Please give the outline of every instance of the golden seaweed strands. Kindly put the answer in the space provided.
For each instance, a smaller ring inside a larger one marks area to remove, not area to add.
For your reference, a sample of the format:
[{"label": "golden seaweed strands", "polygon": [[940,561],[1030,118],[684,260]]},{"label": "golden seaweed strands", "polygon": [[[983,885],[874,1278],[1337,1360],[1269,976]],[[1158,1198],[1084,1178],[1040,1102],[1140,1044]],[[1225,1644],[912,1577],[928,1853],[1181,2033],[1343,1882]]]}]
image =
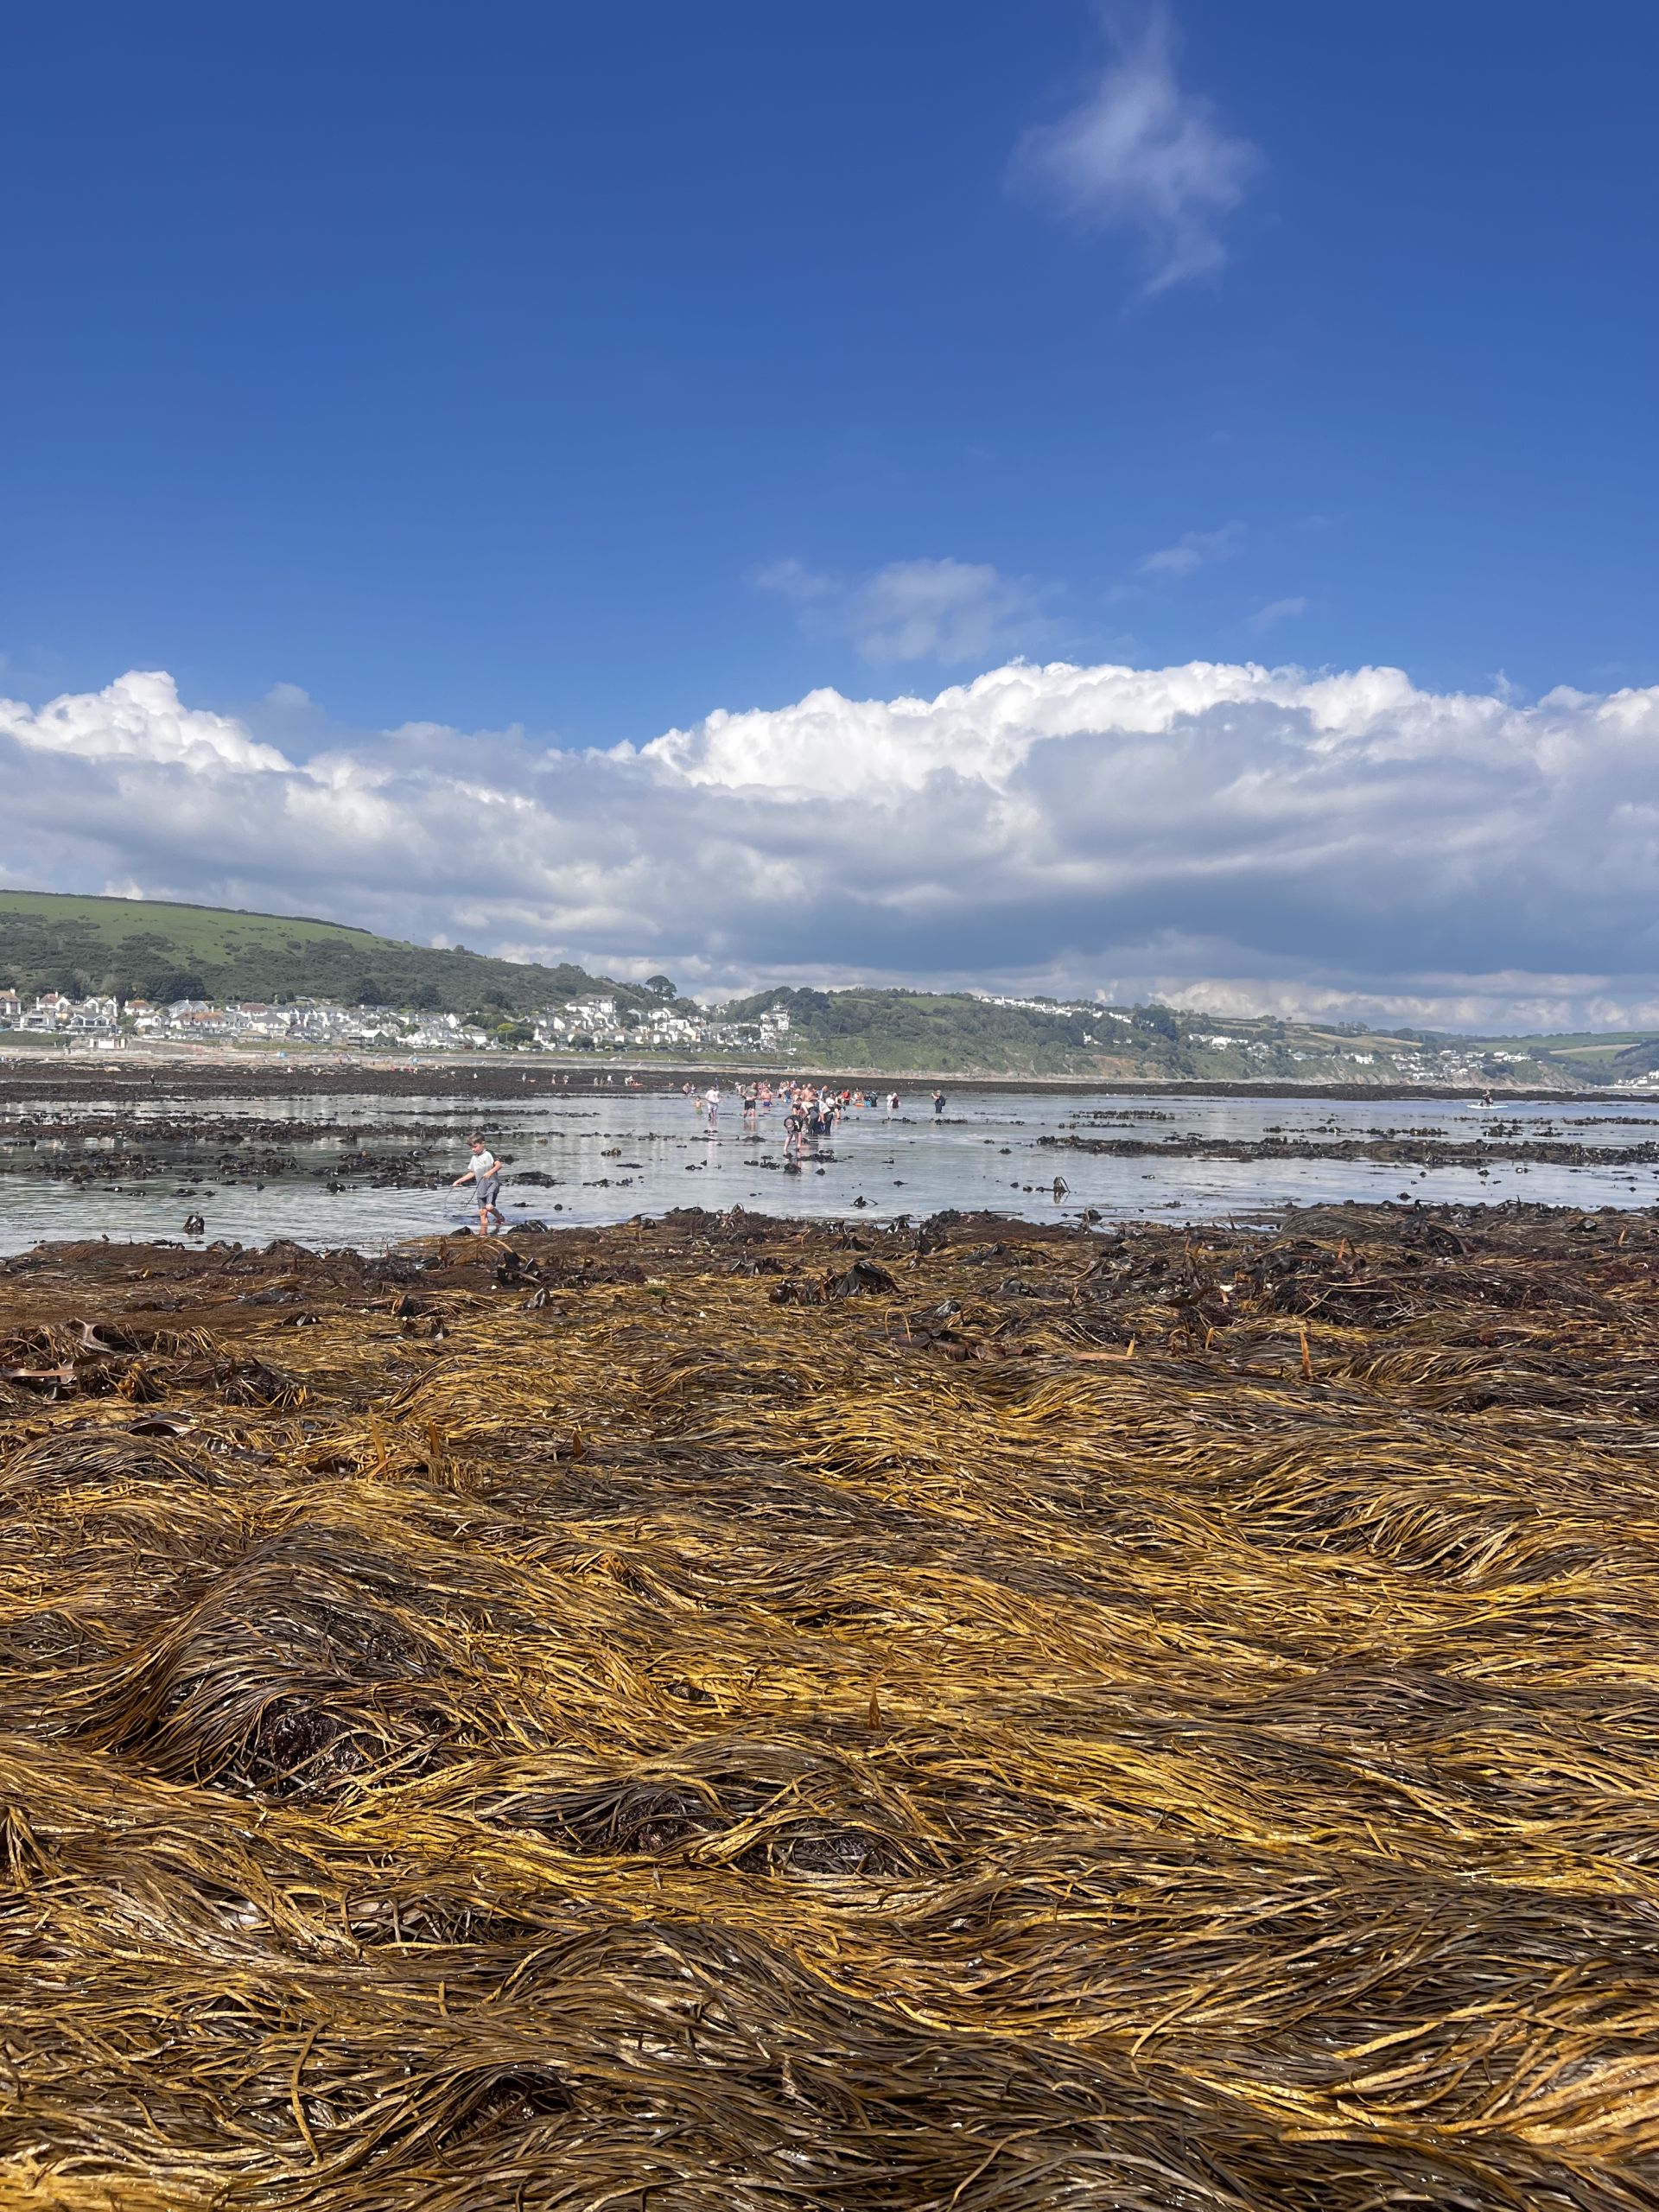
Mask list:
[{"label": "golden seaweed strands", "polygon": [[892,1231],[690,1212],[605,1230],[435,1240],[391,1255],[59,1244],[0,1270],[0,2203],[108,2212],[315,2207],[334,2212],[773,2212],[789,2205],[858,2212],[1360,2212],[1378,2207],[1635,2209],[1659,2204],[1659,1237],[1655,1215],[1352,1207],[1295,1215],[1272,1235],[1162,1227],[1099,1233],[960,1216]]}]

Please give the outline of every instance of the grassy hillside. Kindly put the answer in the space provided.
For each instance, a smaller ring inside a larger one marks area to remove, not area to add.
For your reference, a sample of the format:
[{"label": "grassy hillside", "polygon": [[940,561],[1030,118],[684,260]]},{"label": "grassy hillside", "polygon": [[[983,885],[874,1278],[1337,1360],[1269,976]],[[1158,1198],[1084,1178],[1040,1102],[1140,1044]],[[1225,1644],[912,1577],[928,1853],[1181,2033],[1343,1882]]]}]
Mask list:
[{"label": "grassy hillside", "polygon": [[[1090,1005],[1003,1004],[970,994],[865,988],[824,991],[778,988],[732,1003],[724,1014],[750,1021],[772,1007],[788,1009],[785,1060],[861,1071],[935,1071],[943,1075],[1070,1075],[1111,1080],[1391,1084],[1425,1079],[1561,1089],[1628,1081],[1659,1066],[1659,1033],[1471,1038],[1182,1012],[1159,1004],[1114,1009]],[[601,986],[625,1007],[652,1003],[652,995],[565,964],[544,968],[463,950],[423,948],[334,923],[188,905],[0,890],[0,980],[24,991],[113,992],[125,998],[289,1001],[308,997],[501,1017],[559,1005]]]},{"label": "grassy hillside", "polygon": [[734,1003],[726,1013],[747,1020],[774,1007],[787,1009],[789,1057],[805,1063],[874,1070],[926,1070],[960,1075],[1069,1074],[1116,1079],[1396,1084],[1415,1080],[1558,1089],[1628,1080],[1659,1065],[1659,1038],[1639,1035],[1478,1039],[1177,1011],[1159,1004],[1117,1009],[1077,1005],[1004,1005],[969,995],[854,988],[830,992],[776,988]]},{"label": "grassy hillside", "polygon": [[1659,1032],[1542,1033],[1519,1038],[1469,1040],[1474,1044],[1508,1051],[1526,1050],[1542,1065],[1559,1070],[1575,1082],[1602,1084],[1629,1083],[1659,1069]]},{"label": "grassy hillside", "polygon": [[[1287,1075],[1294,1064],[1275,1052],[1251,1065],[1238,1052],[1217,1054],[1206,1048],[1201,1033],[1214,1029],[1213,1018],[1179,1015],[1161,1004],[1114,1010],[1088,1006],[1007,1004],[968,994],[855,988],[830,991],[779,988],[737,1002],[725,1011],[736,1019],[751,1019],[774,1007],[788,1010],[791,1055],[878,1070],[923,1069],[962,1074],[1094,1075],[1107,1078],[1194,1079],[1212,1076]],[[1251,1033],[1281,1030],[1284,1024],[1255,1024]]]},{"label": "grassy hillside", "polygon": [[925,1069],[962,1073],[1046,1074],[1117,1072],[1130,1077],[1147,1071],[1167,1072],[1169,1038],[1155,1031],[1067,1009],[1052,1014],[995,1003],[969,995],[856,988],[832,991],[780,988],[744,999],[723,1010],[731,1019],[751,1020],[776,1006],[788,1010],[791,1055],[877,1070]]},{"label": "grassy hillside", "polygon": [[[524,1014],[580,995],[600,982],[572,964],[550,968],[509,962],[461,950],[422,948],[334,923],[178,904],[20,891],[0,891],[0,980],[28,993],[58,988],[77,995],[104,991],[162,1001],[187,997],[281,1002],[307,997],[425,1007],[465,1014],[480,1008]],[[626,987],[605,984],[624,1001],[642,996]]]}]

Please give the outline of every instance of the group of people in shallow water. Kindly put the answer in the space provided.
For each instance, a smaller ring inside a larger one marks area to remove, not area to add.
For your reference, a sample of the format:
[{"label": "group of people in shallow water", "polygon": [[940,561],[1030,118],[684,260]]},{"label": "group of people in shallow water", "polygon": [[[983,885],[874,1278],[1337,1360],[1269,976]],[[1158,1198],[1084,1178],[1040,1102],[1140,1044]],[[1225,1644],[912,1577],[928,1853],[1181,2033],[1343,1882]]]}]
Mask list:
[{"label": "group of people in shallow water", "polygon": [[[799,1159],[804,1145],[832,1138],[846,1115],[884,1107],[889,1117],[901,1109],[900,1094],[895,1090],[881,1094],[859,1087],[836,1090],[787,1080],[775,1087],[767,1080],[734,1086],[732,1096],[746,1130],[758,1132],[760,1116],[782,1109],[785,1159]],[[716,1131],[724,1096],[718,1083],[701,1091],[689,1082],[682,1087],[694,1110],[702,1111],[709,1134]],[[943,1116],[946,1096],[937,1088],[931,1095],[934,1119]]]},{"label": "group of people in shallow water", "polygon": [[[758,1133],[760,1116],[782,1110],[785,1160],[798,1163],[804,1147],[834,1137],[845,1116],[884,1108],[888,1118],[900,1111],[902,1100],[897,1089],[882,1094],[859,1087],[837,1090],[787,1080],[775,1087],[767,1080],[734,1085],[730,1098],[739,1108],[745,1132]],[[478,1211],[480,1235],[505,1232],[507,1225],[499,1205],[501,1166],[480,1134],[469,1139],[470,1164],[451,1185],[457,1189],[470,1182]],[[688,1080],[681,1090],[694,1110],[703,1116],[709,1134],[716,1135],[724,1094],[717,1083],[702,1090]],[[931,1095],[934,1121],[942,1119],[946,1103],[944,1091],[936,1087]]]}]

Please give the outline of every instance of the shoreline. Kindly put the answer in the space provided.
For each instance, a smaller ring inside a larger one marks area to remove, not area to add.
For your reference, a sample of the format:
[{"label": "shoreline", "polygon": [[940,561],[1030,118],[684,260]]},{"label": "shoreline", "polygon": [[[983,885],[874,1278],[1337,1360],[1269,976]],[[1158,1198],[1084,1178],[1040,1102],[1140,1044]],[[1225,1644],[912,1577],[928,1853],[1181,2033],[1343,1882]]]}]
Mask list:
[{"label": "shoreline", "polygon": [[283,1231],[262,1239],[65,1234],[0,1255],[0,1278],[31,1275],[43,1268],[84,1268],[88,1287],[109,1268],[124,1280],[147,1280],[163,1255],[247,1273],[272,1260],[407,1270],[484,1265],[502,1270],[512,1282],[549,1248],[637,1254],[647,1245],[702,1249],[709,1237],[854,1249],[925,1249],[972,1236],[1015,1243],[1122,1244],[1127,1240],[1176,1238],[1185,1249],[1212,1243],[1254,1244],[1292,1236],[1302,1224],[1335,1224],[1330,1234],[1344,1236],[1355,1222],[1409,1242],[1446,1231],[1461,1236],[1611,1233],[1619,1249],[1632,1224],[1659,1230],[1659,1198],[1647,1204],[1575,1204],[1522,1198],[1453,1200],[1405,1197],[1303,1203],[1294,1198],[1265,1199],[1210,1218],[1084,1211],[1047,1217],[976,1208],[948,1208],[931,1213],[805,1215],[744,1204],[714,1211],[695,1204],[632,1214],[601,1222],[523,1220],[485,1237],[469,1223],[359,1244],[301,1238]]},{"label": "shoreline", "polygon": [[578,1096],[679,1092],[685,1084],[798,1081],[857,1084],[881,1090],[906,1085],[982,1094],[1040,1092],[1070,1096],[1325,1099],[1344,1103],[1495,1099],[1520,1105],[1659,1100],[1659,1090],[1595,1086],[1507,1086],[1503,1084],[1310,1083],[1024,1074],[961,1074],[940,1070],[901,1071],[803,1065],[781,1068],[688,1061],[671,1066],[608,1057],[601,1069],[590,1058],[571,1063],[490,1054],[391,1064],[380,1056],[294,1056],[285,1060],[202,1048],[177,1053],[57,1052],[0,1055],[0,1100],[35,1096],[233,1094],[245,1096],[300,1096],[345,1091],[392,1096],[459,1094],[500,1100],[526,1094]]}]

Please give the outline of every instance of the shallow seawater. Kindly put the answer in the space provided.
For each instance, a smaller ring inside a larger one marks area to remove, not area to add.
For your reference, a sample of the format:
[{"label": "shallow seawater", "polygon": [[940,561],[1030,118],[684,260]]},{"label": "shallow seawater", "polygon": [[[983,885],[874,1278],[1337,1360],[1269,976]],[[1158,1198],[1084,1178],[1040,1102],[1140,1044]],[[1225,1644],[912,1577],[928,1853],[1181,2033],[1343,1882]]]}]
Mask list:
[{"label": "shallow seawater", "polygon": [[[1093,1208],[1103,1218],[1254,1218],[1288,1203],[1374,1201],[1407,1196],[1429,1202],[1493,1203],[1510,1198],[1589,1207],[1659,1204],[1659,1169],[1652,1166],[1563,1166],[1503,1160],[1503,1144],[1548,1136],[1599,1150],[1659,1139],[1659,1098],[1478,1107],[1468,1102],[1217,1098],[976,1091],[951,1090],[943,1121],[933,1120],[925,1091],[906,1092],[898,1114],[878,1106],[849,1112],[835,1141],[806,1152],[800,1174],[784,1173],[781,1108],[746,1126],[730,1096],[713,1135],[683,1096],[603,1089],[476,1106],[448,1097],[191,1098],[122,1108],[141,1144],[146,1121],[289,1123],[298,1173],[228,1181],[195,1164],[224,1155],[222,1141],[163,1150],[168,1173],[118,1187],[69,1180],[88,1148],[77,1140],[7,1146],[0,1186],[0,1252],[16,1252],[48,1237],[177,1238],[187,1214],[202,1214],[207,1236],[262,1243],[276,1237],[369,1249],[474,1223],[466,1190],[372,1187],[347,1173],[337,1192],[325,1181],[342,1150],[337,1137],[317,1141],[324,1125],[352,1122],[440,1135],[420,1147],[434,1173],[461,1173],[474,1126],[509,1160],[502,1193],[507,1219],[593,1225],[688,1205],[882,1220],[956,1208],[1062,1219]],[[1096,1136],[1207,1137],[1429,1135],[1492,1146],[1490,1172],[1359,1160],[1111,1158],[1039,1146],[1039,1137],[1071,1131]],[[59,1107],[32,1101],[28,1118],[73,1120],[104,1109],[84,1099]],[[556,1179],[550,1187],[514,1185],[527,1169]],[[390,1132],[366,1140],[377,1153],[399,1147]]]}]

